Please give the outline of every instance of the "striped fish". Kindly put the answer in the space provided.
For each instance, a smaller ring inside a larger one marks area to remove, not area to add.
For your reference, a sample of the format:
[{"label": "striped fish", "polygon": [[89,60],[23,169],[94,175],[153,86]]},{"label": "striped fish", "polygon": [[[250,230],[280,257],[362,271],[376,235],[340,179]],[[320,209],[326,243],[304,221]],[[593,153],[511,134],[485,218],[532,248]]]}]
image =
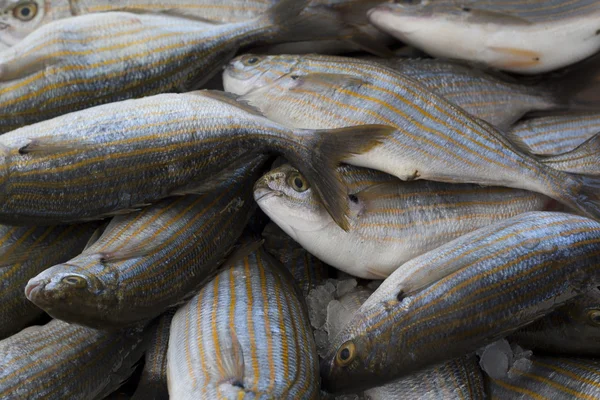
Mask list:
[{"label": "striped fish", "polygon": [[168,351],[168,380],[170,397],[177,399],[319,399],[318,359],[315,345],[304,304],[290,274],[261,248],[249,255],[225,264],[223,271],[188,303],[177,311],[172,323]]},{"label": "striped fish", "polygon": [[311,290],[321,284],[327,279],[329,274],[327,265],[306,251],[301,245],[296,242],[283,231],[275,223],[269,223],[262,232],[262,236],[265,241],[264,244],[265,250],[282,263],[290,272],[294,278],[296,283],[302,291],[305,298]]},{"label": "striped fish", "polygon": [[0,340],[17,332],[42,314],[42,310],[37,307],[27,300],[23,292],[28,280],[52,265],[66,261],[81,252],[99,224],[94,222],[80,225],[41,227],[21,227],[0,225]]},{"label": "striped fish", "polygon": [[600,398],[600,361],[595,359],[575,358],[565,358],[541,356],[532,356],[528,363],[516,364],[510,369],[508,376],[496,379],[486,378],[489,398],[493,400],[515,399],[560,400],[582,399],[593,400]]},{"label": "striped fish", "polygon": [[252,201],[252,183],[259,177],[264,156],[240,169],[232,177],[204,195],[189,195],[165,200],[138,213],[114,218],[98,240],[77,257],[48,269],[30,280],[25,290],[28,299],[54,317],[62,320],[96,328],[124,326],[151,319],[188,298],[206,282],[234,246],[255,207]]},{"label": "striped fish", "polygon": [[57,320],[52,320],[47,325],[30,327],[0,342],[0,397],[4,400],[24,400],[50,399],[89,400],[102,399],[114,391],[131,376],[145,349],[145,344],[142,327],[122,332],[105,332],[70,324]]},{"label": "striped fish", "polygon": [[519,188],[544,194],[588,216],[597,218],[600,211],[599,193],[595,186],[582,176],[573,176],[548,167],[532,157],[520,151],[496,128],[470,115],[412,79],[375,63],[351,58],[312,55],[300,56],[265,56],[245,55],[232,61],[224,73],[225,90],[238,94],[245,94],[241,98],[258,108],[271,119],[291,126],[321,129],[376,122],[396,127],[396,131],[380,145],[369,151],[343,158],[343,162],[386,172],[404,180],[420,179],[458,183],[472,183]]},{"label": "striped fish", "polygon": [[221,91],[200,91],[183,94],[165,94],[103,105],[25,127],[0,136],[0,221],[15,224],[33,223],[42,224],[88,219],[96,219],[127,212],[174,194],[193,192],[198,182],[212,176],[247,153],[258,152],[278,152],[299,167],[312,181],[337,221],[344,227],[347,213],[346,189],[332,167],[346,150],[350,153],[364,151],[378,145],[378,140],[394,129],[388,127],[374,126],[353,127],[335,132],[296,130],[274,123],[247,106],[236,102]]},{"label": "striped fish", "polygon": [[509,339],[523,347],[538,352],[575,356],[600,357],[600,290],[595,289],[583,295],[545,317],[512,334]]},{"label": "striped fish", "polygon": [[[349,231],[344,231],[333,221],[304,177],[294,168],[289,165],[284,165],[267,173],[254,186],[254,197],[261,209],[290,236],[312,254],[332,266],[357,277],[369,279],[383,279],[407,261],[471,231],[524,212],[548,209],[555,201],[537,193],[502,187],[485,187],[467,184],[451,184],[426,181],[377,183],[379,179],[374,179],[371,187],[349,196],[351,214]],[[372,171],[354,167],[356,171],[351,177],[364,181],[370,179]],[[364,170],[364,178],[358,178]]]},{"label": "striped fish", "polygon": [[136,390],[131,400],[169,400],[167,381],[167,353],[171,322],[176,310],[169,310],[155,321],[149,329],[147,334],[149,338],[148,348],[144,357],[145,358],[144,367]]},{"label": "striped fish", "polygon": [[560,154],[571,151],[595,135],[600,132],[600,112],[586,112],[584,113],[573,113],[560,115],[526,119],[516,124],[511,130],[511,139],[515,138],[524,143],[530,150],[533,154],[546,155]]},{"label": "striped fish", "polygon": [[600,2],[592,0],[435,0],[436,1],[398,2],[391,4],[383,4],[369,11],[369,19],[375,26],[408,44],[416,47],[436,57],[467,60],[483,63],[493,67],[519,73],[537,73],[549,71],[569,65],[588,57],[600,50]]},{"label": "striped fish", "polygon": [[348,327],[336,337],[321,365],[321,375],[325,389],[335,392],[342,390],[348,391],[380,385],[442,361],[462,356],[507,335],[569,301],[580,293],[591,289],[600,283],[600,223],[586,218],[562,213],[532,212],[490,225],[456,239],[405,264],[382,284],[354,316]]},{"label": "striped fish", "polygon": [[13,47],[0,53],[0,133],[70,112],[101,104],[167,92],[182,92],[197,89],[213,75],[243,46],[281,38],[284,30],[288,31],[309,0],[283,0],[261,16],[244,22],[214,25],[161,15],[120,12],[92,14],[53,22],[40,28]]},{"label": "striped fish", "polygon": [[564,172],[594,176],[600,175],[600,132],[569,152],[546,157],[540,159],[548,166]]}]

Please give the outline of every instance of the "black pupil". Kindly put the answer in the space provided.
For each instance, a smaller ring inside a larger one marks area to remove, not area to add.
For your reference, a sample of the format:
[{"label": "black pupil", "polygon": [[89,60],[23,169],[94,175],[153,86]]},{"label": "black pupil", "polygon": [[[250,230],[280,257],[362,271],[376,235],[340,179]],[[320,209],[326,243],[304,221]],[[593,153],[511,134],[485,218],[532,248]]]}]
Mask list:
[{"label": "black pupil", "polygon": [[595,323],[599,323],[600,321],[600,313],[596,313],[592,315],[592,319]]},{"label": "black pupil", "polygon": [[296,187],[301,188],[303,187],[303,183],[301,179],[299,178],[295,178],[294,181],[294,185],[295,183]]},{"label": "black pupil", "polygon": [[76,284],[78,282],[77,278],[68,278],[68,282],[74,284]]},{"label": "black pupil", "polygon": [[248,61],[249,64],[253,64],[257,62],[259,60],[256,58],[250,58]]},{"label": "black pupil", "polygon": [[346,348],[342,350],[340,354],[340,358],[344,361],[348,359],[350,356],[350,351]]},{"label": "black pupil", "polygon": [[31,12],[30,8],[28,7],[23,7],[21,10],[21,15],[25,17],[29,16]]}]

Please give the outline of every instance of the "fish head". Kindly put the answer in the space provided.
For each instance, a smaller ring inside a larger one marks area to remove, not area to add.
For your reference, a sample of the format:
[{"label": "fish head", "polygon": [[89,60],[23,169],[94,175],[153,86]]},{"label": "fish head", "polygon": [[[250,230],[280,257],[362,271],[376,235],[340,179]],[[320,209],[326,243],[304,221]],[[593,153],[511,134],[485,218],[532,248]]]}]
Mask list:
[{"label": "fish head", "polygon": [[254,185],[254,197],[260,208],[280,227],[289,235],[296,239],[296,231],[309,232],[314,232],[334,223],[321,201],[311,187],[307,179],[296,169],[290,165],[286,164],[272,170],[261,177]]},{"label": "fish head", "polygon": [[559,309],[557,313],[563,310],[566,311],[567,318],[569,319],[571,324],[575,323],[581,326],[590,327],[594,329],[600,328],[600,290],[594,289],[564,306],[563,309]]},{"label": "fish head", "polygon": [[44,23],[47,7],[50,7],[49,2],[42,0],[0,0],[0,50],[4,50],[16,44]]},{"label": "fish head", "polygon": [[270,85],[280,77],[290,73],[297,62],[297,56],[274,56],[248,54],[234,58],[226,67],[223,74],[223,83],[225,91],[239,95],[243,95],[254,90]]}]

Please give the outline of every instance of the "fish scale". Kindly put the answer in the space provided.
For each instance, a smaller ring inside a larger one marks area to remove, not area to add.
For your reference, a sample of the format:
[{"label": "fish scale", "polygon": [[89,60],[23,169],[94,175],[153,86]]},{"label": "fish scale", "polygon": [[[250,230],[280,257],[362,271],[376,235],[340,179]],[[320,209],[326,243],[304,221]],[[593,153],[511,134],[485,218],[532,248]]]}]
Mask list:
[{"label": "fish scale", "polygon": [[306,310],[292,277],[261,248],[248,255],[225,264],[221,273],[209,283],[189,302],[178,310],[172,322],[168,353],[169,394],[174,398],[280,399],[319,399],[318,364],[316,349]]},{"label": "fish scale", "polygon": [[[532,212],[523,214],[474,231],[410,261],[388,278],[363,305],[346,328],[337,336],[320,368],[324,386],[333,391],[357,389],[384,383],[430,365],[468,353],[505,336],[555,309],[585,291],[594,288],[600,281],[600,224],[587,218],[561,213]],[[344,349],[354,349],[346,363],[340,364],[338,357]]]}]

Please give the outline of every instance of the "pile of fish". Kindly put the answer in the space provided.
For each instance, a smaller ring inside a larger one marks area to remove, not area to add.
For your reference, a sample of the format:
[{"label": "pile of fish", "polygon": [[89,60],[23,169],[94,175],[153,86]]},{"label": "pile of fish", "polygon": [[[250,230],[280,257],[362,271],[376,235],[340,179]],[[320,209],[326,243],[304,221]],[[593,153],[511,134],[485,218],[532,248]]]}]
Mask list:
[{"label": "pile of fish", "polygon": [[600,2],[594,0],[129,0],[0,0],[0,399],[373,399],[600,399]]}]

